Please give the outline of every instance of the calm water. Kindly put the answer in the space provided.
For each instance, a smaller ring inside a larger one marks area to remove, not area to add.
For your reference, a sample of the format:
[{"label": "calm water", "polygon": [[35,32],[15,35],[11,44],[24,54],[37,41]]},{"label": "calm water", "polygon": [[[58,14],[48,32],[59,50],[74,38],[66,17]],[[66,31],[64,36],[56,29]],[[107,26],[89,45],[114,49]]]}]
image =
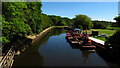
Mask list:
[{"label": "calm water", "polygon": [[72,48],[68,42],[66,41],[65,37],[66,35],[64,30],[53,30],[47,34],[43,39],[39,40],[34,45],[30,46],[23,52],[18,56],[15,57],[15,60],[13,66],[110,66],[114,64],[110,63],[109,63],[102,59],[97,53],[98,52],[91,52],[87,50],[81,50],[76,48]]}]

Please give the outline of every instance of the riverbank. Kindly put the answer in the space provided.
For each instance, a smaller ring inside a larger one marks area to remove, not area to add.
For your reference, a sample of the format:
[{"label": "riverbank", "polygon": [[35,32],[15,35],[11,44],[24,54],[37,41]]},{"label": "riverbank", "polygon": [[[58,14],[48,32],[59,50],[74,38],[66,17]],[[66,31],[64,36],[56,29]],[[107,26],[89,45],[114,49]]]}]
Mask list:
[{"label": "riverbank", "polygon": [[[12,44],[13,48],[12,46],[12,52],[11,50],[12,57],[9,61],[12,61],[13,64],[14,59],[13,61],[13,59],[15,56],[20,55],[22,51],[24,51],[27,47],[35,42],[39,39],[41,39],[51,30],[55,28],[63,28],[68,26],[52,26],[48,28],[47,28],[40,33],[41,34],[35,35],[31,35],[27,36],[27,38],[22,40],[18,42],[14,42],[16,43]],[[8,55],[7,54],[1,57],[0,58],[1,61],[3,61],[1,60],[7,57],[4,57]],[[0,66],[5,67],[5,64],[3,64],[4,62],[1,62],[0,63],[1,65]],[[9,60],[6,59],[5,62],[7,61]],[[12,63],[10,66],[11,67],[12,67]],[[10,49],[11,49],[11,48],[10,47]],[[8,53],[8,52],[7,51],[7,53]],[[8,62],[8,64],[9,64],[9,63]]]},{"label": "riverbank", "polygon": [[52,29],[56,28],[60,28],[69,27],[67,26],[52,26],[48,28],[47,28],[44,30],[39,34],[35,35],[31,35],[27,36],[27,38],[32,39],[32,43],[33,43],[37,40],[42,38]]}]

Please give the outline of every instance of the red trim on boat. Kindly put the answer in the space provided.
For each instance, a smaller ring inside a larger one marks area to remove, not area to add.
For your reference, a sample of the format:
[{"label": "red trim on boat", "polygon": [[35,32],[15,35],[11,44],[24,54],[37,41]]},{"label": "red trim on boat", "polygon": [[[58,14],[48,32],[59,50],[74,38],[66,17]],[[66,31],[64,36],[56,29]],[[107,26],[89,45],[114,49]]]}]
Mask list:
[{"label": "red trim on boat", "polygon": [[97,47],[95,46],[81,46],[84,47]]}]

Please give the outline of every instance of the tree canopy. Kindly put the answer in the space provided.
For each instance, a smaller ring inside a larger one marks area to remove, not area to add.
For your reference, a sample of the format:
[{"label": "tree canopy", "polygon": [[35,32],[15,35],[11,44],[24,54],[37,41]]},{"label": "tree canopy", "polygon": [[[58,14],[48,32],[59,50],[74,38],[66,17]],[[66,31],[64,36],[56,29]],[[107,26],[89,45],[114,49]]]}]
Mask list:
[{"label": "tree canopy", "polygon": [[92,24],[91,18],[86,15],[75,15],[77,16],[73,19],[74,21],[74,25],[75,27],[79,27],[80,24],[83,28],[84,29],[89,29],[93,27],[93,22]]},{"label": "tree canopy", "polygon": [[2,20],[3,18],[2,23],[2,34],[3,44],[7,44],[11,42],[13,40],[18,39],[19,41],[19,38],[26,37],[28,35],[38,34],[45,29],[51,26],[58,25],[69,25],[73,22],[71,22],[71,19],[67,18],[63,18],[59,16],[51,15],[47,15],[40,12],[42,12],[41,8],[42,6],[41,2],[2,2]]}]

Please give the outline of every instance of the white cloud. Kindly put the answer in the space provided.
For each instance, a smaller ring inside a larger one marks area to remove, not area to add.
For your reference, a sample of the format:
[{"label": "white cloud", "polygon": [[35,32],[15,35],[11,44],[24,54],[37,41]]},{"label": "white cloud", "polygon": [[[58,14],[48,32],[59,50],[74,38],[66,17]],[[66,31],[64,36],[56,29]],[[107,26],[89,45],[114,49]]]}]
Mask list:
[{"label": "white cloud", "polygon": [[115,20],[111,20],[103,19],[91,19],[94,20],[102,21],[106,21],[117,22]]}]

